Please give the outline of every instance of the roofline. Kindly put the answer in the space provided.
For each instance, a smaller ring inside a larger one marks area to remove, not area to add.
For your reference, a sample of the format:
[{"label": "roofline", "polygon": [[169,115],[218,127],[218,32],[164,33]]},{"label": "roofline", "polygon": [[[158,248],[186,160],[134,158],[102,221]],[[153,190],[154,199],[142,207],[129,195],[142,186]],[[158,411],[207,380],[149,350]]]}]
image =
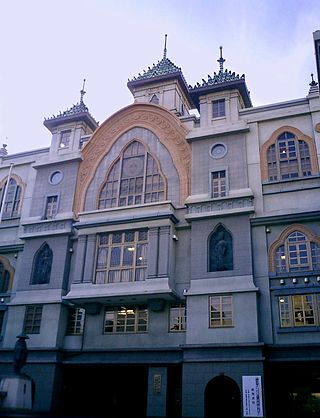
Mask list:
[{"label": "roofline", "polygon": [[127,84],[127,86],[132,94],[133,94],[133,89],[136,87],[142,87],[146,85],[153,84],[157,82],[160,82],[173,79],[177,79],[182,88],[182,89],[185,94],[185,95],[189,102],[191,108],[194,108],[195,106],[190,96],[190,93],[188,87],[184,78],[180,71],[175,72],[149,78],[133,80],[129,80]]},{"label": "roofline", "polygon": [[248,89],[247,88],[246,83],[244,78],[240,79],[232,80],[226,82],[216,83],[218,84],[207,85],[189,89],[189,93],[193,102],[196,106],[198,110],[200,110],[199,97],[206,95],[210,93],[228,90],[238,89],[244,102],[246,108],[252,107],[252,104]]},{"label": "roofline", "polygon": [[98,124],[94,119],[89,112],[81,112],[77,113],[63,116],[59,116],[48,119],[45,119],[43,123],[46,128],[50,130],[52,133],[52,129],[56,127],[65,123],[80,121],[82,121],[86,122],[93,131],[98,127]]}]

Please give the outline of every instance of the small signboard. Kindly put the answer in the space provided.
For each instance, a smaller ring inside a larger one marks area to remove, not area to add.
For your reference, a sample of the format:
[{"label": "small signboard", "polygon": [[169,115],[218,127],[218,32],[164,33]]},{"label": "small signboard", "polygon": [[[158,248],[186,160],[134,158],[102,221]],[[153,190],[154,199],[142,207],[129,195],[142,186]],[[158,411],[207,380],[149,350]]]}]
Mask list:
[{"label": "small signboard", "polygon": [[262,391],[261,376],[242,376],[243,403],[243,417],[263,417],[263,408]]},{"label": "small signboard", "polygon": [[156,395],[161,393],[161,376],[160,374],[156,374],[153,376],[153,380],[154,394]]}]

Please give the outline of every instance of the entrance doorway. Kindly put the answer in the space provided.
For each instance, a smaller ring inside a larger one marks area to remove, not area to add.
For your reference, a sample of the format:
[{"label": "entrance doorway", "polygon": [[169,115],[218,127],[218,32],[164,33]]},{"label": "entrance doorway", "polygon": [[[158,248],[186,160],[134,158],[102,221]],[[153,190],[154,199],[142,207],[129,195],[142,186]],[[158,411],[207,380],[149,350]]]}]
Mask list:
[{"label": "entrance doorway", "polygon": [[205,389],[205,418],[212,418],[216,417],[223,418],[241,418],[240,389],[235,381],[227,376],[221,375],[210,380]]}]

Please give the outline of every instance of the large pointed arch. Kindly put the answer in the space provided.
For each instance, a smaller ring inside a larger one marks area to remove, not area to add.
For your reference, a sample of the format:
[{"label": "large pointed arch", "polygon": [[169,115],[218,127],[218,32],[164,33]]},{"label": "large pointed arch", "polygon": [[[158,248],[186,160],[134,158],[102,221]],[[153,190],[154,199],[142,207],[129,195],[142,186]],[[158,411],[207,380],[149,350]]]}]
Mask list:
[{"label": "large pointed arch", "polygon": [[138,104],[136,103],[125,108],[116,113],[104,122],[95,132],[82,151],[83,160],[80,164],[78,175],[74,206],[74,210],[77,214],[83,210],[87,190],[101,161],[121,135],[133,128],[138,127],[146,128],[154,133],[162,144],[166,147],[171,156],[179,177],[180,193],[180,203],[183,204],[189,193],[190,182],[191,149],[186,139],[186,135],[188,131],[174,114],[160,106],[153,104]]}]

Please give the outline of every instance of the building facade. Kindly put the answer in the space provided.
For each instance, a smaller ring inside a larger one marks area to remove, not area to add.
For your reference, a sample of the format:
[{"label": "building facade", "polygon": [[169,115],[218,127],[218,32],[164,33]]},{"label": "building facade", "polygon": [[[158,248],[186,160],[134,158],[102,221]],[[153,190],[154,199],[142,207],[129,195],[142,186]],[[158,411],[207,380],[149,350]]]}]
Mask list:
[{"label": "building facade", "polygon": [[[82,90],[79,104],[43,122],[53,135],[49,148],[9,155],[4,146],[0,151],[0,195],[1,209],[0,232],[0,376],[12,372],[12,355],[17,336],[23,332],[28,335],[28,360],[24,370],[35,382],[34,410],[79,415],[166,417],[316,417],[320,410],[320,156],[320,104],[318,84],[312,80],[305,98],[253,108],[244,77],[225,69],[221,50],[218,71],[193,87],[188,85],[180,68],[168,59],[165,47],[162,59],[127,83],[135,102],[118,111],[99,126],[84,103]],[[318,30],[313,35],[317,52],[320,34]]]}]

